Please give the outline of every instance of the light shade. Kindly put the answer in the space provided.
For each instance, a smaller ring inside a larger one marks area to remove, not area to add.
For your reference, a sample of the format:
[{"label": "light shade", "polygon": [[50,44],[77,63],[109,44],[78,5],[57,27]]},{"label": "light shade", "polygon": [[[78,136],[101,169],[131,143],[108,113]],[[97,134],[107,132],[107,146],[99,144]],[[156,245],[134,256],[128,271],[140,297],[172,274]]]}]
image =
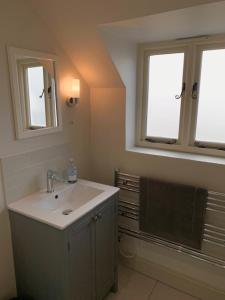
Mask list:
[{"label": "light shade", "polygon": [[72,95],[70,95],[74,98],[80,98],[80,80],[78,79],[72,79]]}]

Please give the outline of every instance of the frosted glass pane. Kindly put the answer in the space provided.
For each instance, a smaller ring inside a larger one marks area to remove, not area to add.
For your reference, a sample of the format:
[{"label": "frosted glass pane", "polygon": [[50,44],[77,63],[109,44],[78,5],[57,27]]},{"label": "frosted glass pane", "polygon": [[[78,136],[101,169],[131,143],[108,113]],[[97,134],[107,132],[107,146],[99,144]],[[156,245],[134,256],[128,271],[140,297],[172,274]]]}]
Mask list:
[{"label": "frosted glass pane", "polygon": [[225,49],[219,49],[217,50],[211,50],[203,51],[202,58],[201,76],[200,81],[199,100],[197,120],[196,139],[198,141],[205,141],[217,143],[225,143]]},{"label": "frosted glass pane", "polygon": [[35,126],[46,127],[46,122],[45,101],[45,94],[43,93],[44,87],[43,67],[39,66],[37,67],[30,67],[27,69],[28,79],[29,98],[30,104],[30,112],[31,126]]},{"label": "frosted glass pane", "polygon": [[179,134],[179,128],[180,112],[181,100],[176,100],[174,95],[180,94],[182,89],[184,57],[184,53],[175,53],[171,54],[154,55],[149,57],[149,74],[148,99],[147,122],[147,136],[152,137],[160,137],[177,139]]}]

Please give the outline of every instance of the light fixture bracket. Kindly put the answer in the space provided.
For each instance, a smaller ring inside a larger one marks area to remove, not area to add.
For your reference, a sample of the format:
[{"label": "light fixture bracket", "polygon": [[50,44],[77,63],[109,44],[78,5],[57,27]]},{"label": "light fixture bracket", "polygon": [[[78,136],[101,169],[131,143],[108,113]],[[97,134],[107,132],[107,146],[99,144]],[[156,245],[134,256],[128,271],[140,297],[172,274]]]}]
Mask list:
[{"label": "light fixture bracket", "polygon": [[72,107],[79,103],[79,98],[76,98],[72,97],[68,99],[67,100],[66,102],[68,107]]}]

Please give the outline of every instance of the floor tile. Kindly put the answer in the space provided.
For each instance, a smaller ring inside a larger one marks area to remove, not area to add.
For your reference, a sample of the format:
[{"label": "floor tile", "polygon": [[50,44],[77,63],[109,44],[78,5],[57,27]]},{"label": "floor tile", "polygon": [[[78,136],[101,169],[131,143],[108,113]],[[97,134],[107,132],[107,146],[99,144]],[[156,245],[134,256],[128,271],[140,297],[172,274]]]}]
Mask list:
[{"label": "floor tile", "polygon": [[108,300],[148,300],[149,297],[156,283],[156,281],[146,276],[132,270],[123,266],[119,266],[119,289],[117,293],[115,294],[111,294],[105,299]]},{"label": "floor tile", "polygon": [[200,300],[196,298],[182,292],[168,286],[158,282],[155,287],[152,293],[151,297],[149,297],[149,300]]}]

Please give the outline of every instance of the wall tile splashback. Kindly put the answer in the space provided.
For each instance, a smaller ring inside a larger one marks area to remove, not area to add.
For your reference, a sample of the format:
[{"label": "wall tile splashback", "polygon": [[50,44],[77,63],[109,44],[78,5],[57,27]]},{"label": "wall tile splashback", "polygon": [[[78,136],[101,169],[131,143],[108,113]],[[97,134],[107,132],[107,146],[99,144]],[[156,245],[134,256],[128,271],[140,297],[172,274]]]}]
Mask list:
[{"label": "wall tile splashback", "polygon": [[46,187],[46,175],[48,168],[57,171],[60,175],[65,176],[65,171],[68,161],[68,159],[72,156],[69,145],[64,144],[43,149],[21,154],[13,156],[7,157],[1,159],[1,163],[3,182],[6,203],[8,204],[12,202],[28,195]]}]

